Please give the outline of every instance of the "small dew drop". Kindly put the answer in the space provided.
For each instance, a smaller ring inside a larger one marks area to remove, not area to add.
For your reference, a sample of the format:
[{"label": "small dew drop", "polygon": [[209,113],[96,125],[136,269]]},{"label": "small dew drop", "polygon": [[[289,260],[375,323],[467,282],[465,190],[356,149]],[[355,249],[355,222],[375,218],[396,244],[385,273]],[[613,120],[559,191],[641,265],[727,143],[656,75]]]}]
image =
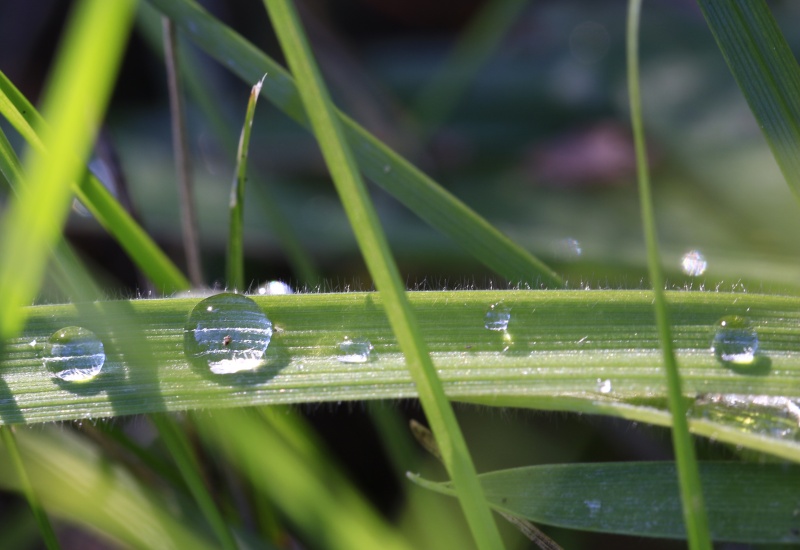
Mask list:
[{"label": "small dew drop", "polygon": [[600,393],[607,394],[612,391],[612,384],[610,379],[603,380],[598,378],[596,385],[596,391]]},{"label": "small dew drop", "polygon": [[387,173],[391,172],[391,168],[392,169],[390,165],[385,165],[383,168],[383,172],[386,173]]},{"label": "small dew drop", "polygon": [[750,325],[749,321],[745,318],[740,316],[727,316],[722,318],[717,322],[716,329],[712,344],[712,349],[718,361],[724,364],[740,365],[744,366],[753,364],[756,360],[756,355],[758,351],[759,342],[757,333]]},{"label": "small dew drop", "polygon": [[258,294],[263,296],[264,295],[269,296],[293,294],[294,292],[291,286],[281,281],[274,280],[261,287],[258,288]]},{"label": "small dew drop", "polygon": [[490,306],[484,318],[484,325],[486,329],[496,331],[506,331],[511,318],[511,309],[505,306],[502,301]]},{"label": "small dew drop", "polygon": [[81,327],[72,326],[58,330],[50,337],[46,345],[44,363],[46,368],[56,377],[62,380],[72,382],[85,382],[94,378],[100,373],[106,358],[103,345],[99,338],[92,332]]},{"label": "small dew drop", "polygon": [[260,366],[273,332],[272,324],[258,305],[252,300],[239,294],[223,293],[205,299],[197,304],[190,314],[184,329],[184,351],[191,360],[204,364],[215,374],[226,374],[254,370]]},{"label": "small dew drop", "polygon": [[602,501],[595,499],[590,500],[584,500],[584,504],[587,506],[589,513],[590,518],[595,518],[600,511],[602,507]]},{"label": "small dew drop", "polygon": [[364,338],[356,338],[352,339],[345,337],[343,341],[339,345],[339,354],[337,358],[340,362],[347,363],[365,363],[370,359],[370,355],[373,349],[374,349],[370,341]]},{"label": "small dew drop", "polygon": [[695,277],[703,275],[707,268],[707,262],[703,254],[697,250],[691,250],[682,256],[681,266],[684,273],[690,276]]}]

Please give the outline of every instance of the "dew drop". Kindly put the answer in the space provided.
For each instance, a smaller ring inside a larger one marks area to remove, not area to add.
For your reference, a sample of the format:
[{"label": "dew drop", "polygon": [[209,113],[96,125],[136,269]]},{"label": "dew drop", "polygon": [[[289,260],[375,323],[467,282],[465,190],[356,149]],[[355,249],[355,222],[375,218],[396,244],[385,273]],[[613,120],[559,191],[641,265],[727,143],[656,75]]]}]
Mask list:
[{"label": "dew drop", "polygon": [[692,250],[683,255],[681,262],[681,266],[684,273],[690,276],[695,277],[702,275],[706,270],[707,266],[707,262],[703,254],[697,250]]},{"label": "dew drop", "polygon": [[709,420],[719,424],[727,424],[744,432],[753,433],[783,440],[800,441],[800,401],[792,397],[763,395],[731,394],[704,394],[697,399],[689,411],[693,417]]},{"label": "dew drop", "polygon": [[258,294],[271,296],[293,294],[294,292],[292,288],[287,284],[281,281],[274,280],[261,287],[258,288]]},{"label": "dew drop", "polygon": [[347,337],[339,344],[339,354],[337,358],[340,362],[347,363],[364,363],[369,360],[373,347],[369,340],[362,338],[357,338],[351,339]]},{"label": "dew drop", "polygon": [[602,503],[600,500],[592,499],[590,500],[584,500],[584,503],[588,509],[590,517],[594,519],[600,511],[602,507]]},{"label": "dew drop", "polygon": [[490,306],[484,318],[485,323],[484,325],[486,329],[496,331],[506,331],[511,318],[511,309],[505,306],[502,301]]},{"label": "dew drop", "polygon": [[750,325],[749,321],[745,318],[740,316],[727,316],[722,318],[717,322],[716,329],[712,344],[712,349],[717,359],[724,364],[743,365],[750,365],[755,362],[759,344],[757,333]]},{"label": "dew drop", "polygon": [[252,300],[242,295],[230,293],[222,293],[205,299],[198,303],[189,315],[184,332],[184,346],[186,354],[191,360],[206,365],[214,374],[226,374],[254,370],[262,364],[262,359],[270,342],[273,333],[272,324],[258,305]]},{"label": "dew drop", "polygon": [[92,332],[82,327],[71,326],[56,331],[49,339],[45,347],[44,365],[56,377],[62,380],[72,382],[83,382],[91,380],[100,373],[106,358],[103,345],[99,338]]},{"label": "dew drop", "polygon": [[612,384],[610,379],[597,379],[596,387],[596,391],[600,393],[607,394],[612,391]]}]

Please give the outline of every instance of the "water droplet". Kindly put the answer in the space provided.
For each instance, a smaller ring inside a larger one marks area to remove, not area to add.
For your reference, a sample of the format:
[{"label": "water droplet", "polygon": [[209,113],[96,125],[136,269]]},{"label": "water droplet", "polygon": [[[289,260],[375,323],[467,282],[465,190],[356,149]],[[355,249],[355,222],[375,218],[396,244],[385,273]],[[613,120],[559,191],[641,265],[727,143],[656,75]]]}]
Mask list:
[{"label": "water droplet", "polygon": [[492,305],[491,305],[484,318],[486,329],[496,331],[506,331],[511,318],[511,309],[505,306],[502,301]]},{"label": "water droplet", "polygon": [[681,266],[684,273],[690,276],[695,277],[702,275],[706,270],[707,266],[707,262],[703,254],[697,250],[692,250],[683,255],[681,262]]},{"label": "water droplet", "polygon": [[593,499],[591,500],[584,500],[584,504],[588,507],[590,517],[595,518],[602,508],[602,504],[600,500]]},{"label": "water droplet", "polygon": [[391,170],[392,169],[390,165],[385,165],[383,168],[383,172],[385,173],[389,173]]},{"label": "water droplet", "polygon": [[106,358],[103,345],[99,338],[92,332],[84,328],[72,326],[57,330],[49,339],[46,345],[44,363],[46,368],[56,377],[68,382],[83,382],[91,380],[100,373]]},{"label": "water droplet", "polygon": [[556,242],[555,250],[555,254],[558,259],[562,259],[566,261],[573,261],[578,259],[582,253],[582,248],[579,242],[573,238],[565,238]]},{"label": "water droplet", "polygon": [[719,361],[726,364],[741,365],[752,365],[755,361],[759,343],[757,334],[746,318],[739,316],[727,316],[720,319],[717,323],[717,327],[711,347]]},{"label": "water droplet", "polygon": [[211,372],[217,374],[226,374],[254,370],[262,364],[262,359],[270,342],[273,333],[272,324],[258,305],[251,299],[239,294],[223,293],[205,299],[198,303],[191,312],[185,326],[184,337],[185,352],[190,359],[208,366]]},{"label": "water droplet", "polygon": [[281,281],[274,280],[261,287],[258,288],[258,294],[271,296],[293,294],[294,292],[292,288],[287,284]]},{"label": "water droplet", "polygon": [[345,363],[364,363],[369,360],[373,347],[369,340],[362,338],[356,338],[352,339],[345,337],[344,341],[339,344],[339,351],[338,360]]},{"label": "water droplet", "polygon": [[598,378],[596,385],[596,391],[600,393],[607,394],[612,391],[612,384],[610,379],[603,380]]},{"label": "water droplet", "polygon": [[699,397],[691,407],[690,413],[693,417],[733,426],[742,431],[764,435],[785,440],[800,441],[800,401],[794,398],[779,396],[735,394],[706,394]]}]

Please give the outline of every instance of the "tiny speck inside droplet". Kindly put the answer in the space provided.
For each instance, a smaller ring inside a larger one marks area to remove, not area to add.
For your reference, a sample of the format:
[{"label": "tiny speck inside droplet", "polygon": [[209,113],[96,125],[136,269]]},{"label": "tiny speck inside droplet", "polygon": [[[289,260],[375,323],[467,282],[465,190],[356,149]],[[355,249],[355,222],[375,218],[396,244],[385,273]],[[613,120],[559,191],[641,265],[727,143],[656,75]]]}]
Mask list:
[{"label": "tiny speck inside droplet", "polygon": [[743,365],[754,364],[759,345],[758,335],[746,318],[738,316],[727,316],[720,319],[717,323],[716,330],[712,344],[712,349],[717,359],[724,364]]},{"label": "tiny speck inside droplet", "polygon": [[690,276],[695,277],[702,275],[706,270],[707,266],[707,262],[703,254],[697,250],[693,250],[688,252],[682,257],[681,266],[684,273]]},{"label": "tiny speck inside droplet", "polygon": [[229,293],[223,293],[208,298],[198,303],[189,315],[184,332],[184,345],[186,354],[191,360],[205,364],[214,374],[226,374],[254,370],[260,366],[273,332],[272,324],[261,309],[253,300],[241,295]]},{"label": "tiny speck inside droplet", "polygon": [[106,358],[103,345],[99,338],[92,332],[81,327],[72,326],[58,330],[50,337],[46,345],[44,363],[46,368],[56,377],[65,381],[74,382],[84,382],[92,379],[100,373]]},{"label": "tiny speck inside droplet", "polygon": [[339,354],[337,358],[340,362],[349,363],[364,363],[369,360],[373,347],[369,340],[362,338],[358,338],[350,339],[345,337],[344,341],[339,344]]},{"label": "tiny speck inside droplet", "polygon": [[501,301],[496,304],[491,305],[484,318],[484,325],[486,329],[496,331],[506,331],[511,318],[511,309],[505,306]]}]

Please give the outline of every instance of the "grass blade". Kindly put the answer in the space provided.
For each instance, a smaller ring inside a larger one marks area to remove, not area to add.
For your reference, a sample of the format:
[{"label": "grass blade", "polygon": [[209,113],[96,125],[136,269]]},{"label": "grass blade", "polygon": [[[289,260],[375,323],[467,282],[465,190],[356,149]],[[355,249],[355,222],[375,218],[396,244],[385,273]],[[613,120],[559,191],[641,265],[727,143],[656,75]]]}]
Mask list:
[{"label": "grass blade", "polygon": [[[524,283],[536,288],[540,286],[559,287],[563,285],[560,277],[543,263],[509,239],[471,209],[377,139],[347,116],[339,113],[348,141],[364,175],[382,187],[426,222],[452,239],[485,265],[510,281]],[[290,75],[279,65],[233,31],[212,17],[192,0],[149,0],[150,4],[170,18],[201,48],[247,82],[254,82],[267,72],[262,92],[271,102],[301,124],[308,126],[309,122],[296,86]]]},{"label": "grass blade", "polygon": [[475,469],[450,404],[447,400],[418,325],[406,296],[403,284],[374,210],[321,76],[312,55],[297,15],[290,0],[265,0],[266,6],[285,56],[295,78],[314,132],[370,273],[385,304],[385,310],[419,392],[421,404],[443,450],[444,462],[459,492],[460,502],[479,549],[501,548],[502,544],[497,527],[486,504],[477,481]]},{"label": "grass blade", "polygon": [[52,118],[52,131],[48,134],[46,144],[49,154],[46,160],[33,153],[28,159],[30,184],[18,199],[13,199],[2,222],[0,234],[0,338],[7,338],[20,330],[24,322],[22,306],[30,303],[38,291],[48,255],[60,232],[66,217],[71,197],[69,182],[78,180],[84,170],[81,160],[87,156],[91,143],[93,128],[97,128],[109,95],[132,19],[133,2],[125,1],[109,4],[99,0],[78,3],[64,42],[64,49],[56,64],[56,70],[46,95],[45,110]]},{"label": "grass blade", "polygon": [[706,20],[726,61],[761,129],[786,180],[796,197],[800,200],[800,106],[800,68],[767,5],[763,0],[747,2],[713,2],[709,0],[697,0]]},{"label": "grass blade", "polygon": [[177,42],[174,23],[166,16],[163,20],[163,31],[164,53],[168,84],[173,146],[181,211],[181,226],[189,277],[194,287],[199,288],[204,286],[203,281],[200,253],[197,215],[194,203],[191,160],[187,140],[183,96],[178,67]]},{"label": "grass blade", "polygon": [[686,417],[686,404],[683,396],[681,380],[674,352],[673,341],[657,239],[653,203],[651,194],[642,116],[638,66],[638,41],[641,0],[629,0],[627,32],[627,52],[628,82],[637,169],[637,176],[644,232],[647,251],[647,264],[653,290],[656,320],[664,363],[669,409],[672,415],[672,436],[689,546],[693,550],[711,549],[708,525],[696,457]]},{"label": "grass blade", "polygon": [[[492,472],[480,475],[487,497],[495,508],[536,522],[574,529],[660,538],[685,539],[686,531],[681,512],[681,501],[676,481],[676,468],[673,462],[629,462],[619,463],[541,465]],[[783,465],[728,462],[701,462],[700,466],[709,515],[712,538],[716,541],[747,543],[800,543],[800,519],[793,513],[797,506],[796,487],[800,486],[800,469]],[[453,494],[449,483],[433,483],[423,480],[424,486],[432,490]],[[423,481],[413,475],[409,477],[415,481]]]},{"label": "grass blade", "polygon": [[0,431],[0,436],[8,454],[11,463],[11,467],[16,473],[21,491],[25,496],[37,523],[41,534],[48,549],[59,549],[60,545],[47,515],[41,505],[29,478],[17,445],[14,434],[11,427],[5,426]]},{"label": "grass blade", "polygon": [[245,118],[240,137],[237,153],[236,171],[231,191],[230,202],[230,227],[228,243],[227,270],[227,280],[229,288],[241,291],[245,289],[244,272],[243,234],[244,212],[244,196],[247,177],[247,162],[251,130],[257,102],[266,74],[252,87],[247,106]]},{"label": "grass blade", "polygon": [[[182,274],[144,231],[99,181],[89,172],[84,170],[82,175],[73,180],[72,190],[97,220],[117,241],[160,290],[167,293],[188,288],[189,284]],[[34,150],[45,156],[47,151],[38,132],[47,135],[50,131],[38,112],[0,71],[0,114],[6,117]]]}]

